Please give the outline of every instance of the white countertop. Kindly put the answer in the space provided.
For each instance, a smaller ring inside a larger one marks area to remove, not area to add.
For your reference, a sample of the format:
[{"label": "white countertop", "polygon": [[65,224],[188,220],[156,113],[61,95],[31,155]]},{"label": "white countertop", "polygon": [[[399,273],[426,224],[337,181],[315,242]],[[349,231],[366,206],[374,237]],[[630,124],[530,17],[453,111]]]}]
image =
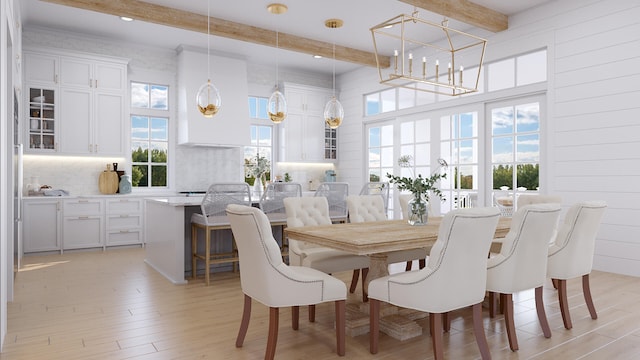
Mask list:
[{"label": "white countertop", "polygon": [[173,197],[147,197],[146,200],[148,201],[152,201],[165,204],[169,206],[200,206],[204,197],[205,196],[177,196]]}]

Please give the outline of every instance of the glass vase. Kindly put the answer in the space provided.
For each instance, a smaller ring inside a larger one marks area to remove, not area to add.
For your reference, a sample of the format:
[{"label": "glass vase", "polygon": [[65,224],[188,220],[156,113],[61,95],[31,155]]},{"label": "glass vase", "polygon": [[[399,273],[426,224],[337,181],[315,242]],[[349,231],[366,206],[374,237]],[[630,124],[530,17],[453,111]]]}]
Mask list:
[{"label": "glass vase", "polygon": [[261,176],[257,176],[254,181],[253,190],[254,195],[259,196],[261,196],[263,191],[263,186],[261,178]]},{"label": "glass vase", "polygon": [[419,226],[427,224],[428,216],[428,204],[426,200],[420,195],[414,195],[413,199],[409,200],[407,208],[408,214],[408,223],[413,226]]}]

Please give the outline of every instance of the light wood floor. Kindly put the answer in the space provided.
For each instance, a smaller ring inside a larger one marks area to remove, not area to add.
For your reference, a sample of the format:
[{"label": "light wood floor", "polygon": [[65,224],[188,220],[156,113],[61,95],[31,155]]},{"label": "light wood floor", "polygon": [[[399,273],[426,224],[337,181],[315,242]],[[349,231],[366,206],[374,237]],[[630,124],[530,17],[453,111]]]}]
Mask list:
[{"label": "light wood floor", "polygon": [[[8,332],[0,359],[136,359],[263,359],[266,344],[268,309],[254,301],[252,318],[243,348],[234,348],[242,309],[242,297],[238,273],[215,274],[209,287],[204,286],[202,279],[183,286],[173,285],[144,263],[144,249],[119,249],[102,252],[88,252],[26,257],[16,280],[15,301],[8,304]],[[555,293],[549,282],[545,288],[546,309],[553,335],[550,339],[544,339],[537,321],[532,290],[514,296],[517,331],[521,350],[515,353],[509,350],[502,317],[490,319],[485,311],[484,324],[493,359],[640,359],[640,279],[595,271],[591,276],[594,301],[600,318],[592,321],[584,304],[579,280],[569,282],[569,300],[574,329],[564,330]],[[318,305],[316,323],[306,322],[306,309],[301,310],[300,330],[294,332],[290,326],[290,310],[281,311],[280,330],[275,359],[337,359],[333,326],[333,304]],[[381,334],[380,351],[375,357],[368,351],[368,335],[347,338],[345,359],[432,359],[431,339],[428,334],[428,319],[420,322],[425,330],[421,337],[402,342]],[[448,359],[474,359],[480,356],[471,330],[470,311],[454,312],[451,332],[444,335],[445,355]],[[348,282],[351,274],[343,273],[338,276]],[[352,295],[355,302],[360,297]]]}]

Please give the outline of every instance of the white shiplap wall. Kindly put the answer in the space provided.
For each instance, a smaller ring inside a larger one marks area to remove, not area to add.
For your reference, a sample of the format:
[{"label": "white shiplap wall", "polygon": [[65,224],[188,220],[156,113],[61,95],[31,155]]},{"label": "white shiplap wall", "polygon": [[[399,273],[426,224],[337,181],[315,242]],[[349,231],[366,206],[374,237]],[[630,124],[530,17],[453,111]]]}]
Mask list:
[{"label": "white shiplap wall", "polygon": [[[542,160],[548,168],[540,182],[548,185],[549,192],[562,195],[565,208],[576,201],[601,199],[607,201],[608,205],[597,239],[594,267],[601,270],[640,276],[640,148],[640,18],[640,2],[624,0],[564,0],[551,2],[510,18],[509,30],[495,34],[477,34],[489,39],[486,60],[490,61],[541,48],[547,48],[549,58],[548,69],[547,112],[543,130]],[[364,144],[363,94],[378,90],[377,73],[372,69],[360,69],[339,77],[340,99],[345,108],[345,121],[339,131],[339,163],[337,169],[341,181],[349,181],[353,191],[358,191],[365,179]],[[394,118],[397,114],[388,114],[387,118]]]}]

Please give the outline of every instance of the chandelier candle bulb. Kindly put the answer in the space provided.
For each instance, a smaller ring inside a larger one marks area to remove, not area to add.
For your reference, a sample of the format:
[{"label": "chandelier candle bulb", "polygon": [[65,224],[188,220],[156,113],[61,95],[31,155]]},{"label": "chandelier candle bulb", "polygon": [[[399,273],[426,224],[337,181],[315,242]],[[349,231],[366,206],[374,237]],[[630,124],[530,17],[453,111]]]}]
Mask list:
[{"label": "chandelier candle bulb", "polygon": [[462,66],[460,66],[459,75],[459,82],[460,84],[458,85],[462,86],[463,80],[463,73],[464,67]]},{"label": "chandelier candle bulb", "polygon": [[451,84],[452,80],[452,66],[450,62],[448,64],[448,83]]},{"label": "chandelier candle bulb", "polygon": [[398,51],[396,50],[394,50],[394,73],[397,74],[398,66]]},{"label": "chandelier candle bulb", "polygon": [[422,75],[425,80],[426,78],[426,57],[423,57],[422,60]]},{"label": "chandelier candle bulb", "polygon": [[438,82],[439,70],[439,60],[436,60],[435,65],[435,74],[436,82]]},{"label": "chandelier candle bulb", "polygon": [[409,55],[409,77],[411,77],[412,71],[412,64],[413,56],[411,52]]}]

